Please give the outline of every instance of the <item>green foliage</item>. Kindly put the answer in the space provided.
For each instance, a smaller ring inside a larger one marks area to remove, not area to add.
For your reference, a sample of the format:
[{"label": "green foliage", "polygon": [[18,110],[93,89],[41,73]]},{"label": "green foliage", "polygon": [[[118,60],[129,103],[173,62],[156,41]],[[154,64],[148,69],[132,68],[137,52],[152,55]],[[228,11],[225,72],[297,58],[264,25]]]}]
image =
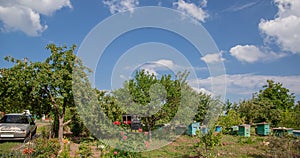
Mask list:
[{"label": "green foliage", "polygon": [[213,130],[209,130],[207,134],[203,134],[199,131],[197,131],[197,137],[199,140],[194,146],[199,157],[214,157],[213,150],[216,146],[221,145],[222,133],[220,132],[215,134]]},{"label": "green foliage", "polygon": [[71,158],[70,155],[70,145],[65,143],[64,145],[64,149],[60,154],[58,157],[59,158]]},{"label": "green foliage", "polygon": [[48,127],[50,126],[42,126],[38,128],[40,130],[41,138],[45,138],[43,139],[49,138],[50,130],[52,130]]},{"label": "green foliage", "polygon": [[121,106],[123,111],[129,114],[140,114],[144,115],[141,121],[145,124],[148,131],[151,131],[157,123],[167,123],[173,118],[177,111],[178,106],[180,105],[181,89],[179,80],[172,80],[171,75],[163,75],[159,80],[155,75],[151,75],[143,70],[141,71],[137,71],[134,78],[124,83],[124,87],[113,92],[119,106]]},{"label": "green foliage", "polygon": [[267,142],[269,143],[267,150],[266,148],[266,153],[276,157],[299,157],[300,155],[300,139],[298,138],[299,139],[292,137],[273,137],[275,136],[267,138]]},{"label": "green foliage", "polygon": [[263,86],[264,89],[260,90],[259,93],[255,93],[252,99],[245,101],[241,102],[238,111],[248,124],[249,123],[266,122],[270,122],[272,126],[278,126],[279,123],[283,121],[285,122],[287,121],[282,120],[282,118],[292,120],[288,118],[289,113],[285,113],[288,111],[293,109],[294,105],[294,99],[295,97],[293,93],[290,93],[288,89],[283,87],[284,86],[280,83],[275,83],[271,80],[267,80],[267,85]]},{"label": "green foliage", "polygon": [[141,156],[141,152],[149,147],[149,143],[147,140],[148,137],[145,137],[143,133],[129,133],[121,132],[119,136],[118,137],[119,139],[115,146],[115,148],[111,148],[110,152],[105,154],[104,157],[120,157],[124,158],[128,157],[135,158],[140,158]]},{"label": "green foliage", "polygon": [[268,85],[263,86],[264,89],[260,90],[259,94],[257,94],[257,97],[259,100],[268,99],[268,101],[272,102],[273,105],[276,105],[276,108],[284,111],[290,109],[294,106],[295,101],[295,97],[294,94],[289,92],[289,89],[285,88],[281,83],[273,83],[275,82],[271,80],[267,80]]},{"label": "green foliage", "polygon": [[36,157],[42,158],[53,157],[57,157],[60,149],[60,145],[58,139],[50,139],[39,138],[35,139],[33,143],[34,143],[34,151],[33,155]]},{"label": "green foliage", "polygon": [[230,127],[239,125],[244,123],[243,117],[242,119],[239,114],[234,110],[229,110],[225,116],[220,116],[217,124],[223,127],[223,129],[230,128]]},{"label": "green foliage", "polygon": [[[68,49],[66,46],[59,47],[54,44],[50,44],[45,47],[52,53],[44,62],[30,62],[26,59],[22,60],[17,60],[11,57],[7,57],[6,60],[12,62],[14,65],[10,68],[1,68],[0,89],[0,111],[11,112],[22,112],[22,110],[27,109],[40,116],[47,113],[52,112],[57,116],[54,117],[58,119],[58,123],[53,125],[58,125],[58,137],[62,146],[62,142],[65,111],[67,107],[73,107],[75,106],[72,87],[73,75],[73,70],[77,71],[77,77],[81,79],[81,82],[89,83],[87,76],[88,70],[76,56],[74,53],[76,46],[74,45]],[[57,129],[56,127],[52,129]]]},{"label": "green foliage", "polygon": [[78,153],[79,153],[81,157],[85,157],[85,158],[93,156],[92,155],[92,150],[90,145],[88,144],[90,143],[82,142],[80,144]]},{"label": "green foliage", "polygon": [[254,144],[255,142],[255,140],[251,137],[239,137],[238,142],[240,144]]}]

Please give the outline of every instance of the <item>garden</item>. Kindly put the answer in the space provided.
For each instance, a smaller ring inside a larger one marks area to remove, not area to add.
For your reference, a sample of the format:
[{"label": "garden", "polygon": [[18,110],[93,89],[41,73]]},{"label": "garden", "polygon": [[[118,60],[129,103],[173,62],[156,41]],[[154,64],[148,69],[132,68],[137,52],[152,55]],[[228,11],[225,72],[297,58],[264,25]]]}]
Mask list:
[{"label": "garden", "polygon": [[[7,113],[20,113],[27,108],[35,116],[38,127],[37,134],[28,141],[1,141],[0,146],[0,154],[4,157],[300,157],[300,144],[297,132],[300,128],[300,102],[295,100],[295,95],[281,84],[271,80],[267,80],[266,85],[258,92],[253,93],[252,99],[243,100],[238,103],[233,103],[228,100],[224,103],[216,96],[196,91],[188,84],[187,79],[189,75],[189,71],[179,72],[174,77],[170,74],[164,74],[158,77],[144,70],[136,71],[132,79],[125,81],[123,87],[112,91],[100,90],[92,87],[88,75],[91,71],[75,55],[76,46],[68,47],[64,46],[60,47],[50,43],[46,48],[51,52],[49,57],[44,62],[34,62],[8,57],[4,58],[14,66],[7,68],[1,68],[0,87],[0,111]],[[258,127],[259,123],[268,123],[269,132],[262,136]],[[276,129],[284,129],[282,134],[276,133]],[[197,122],[197,131],[190,127]],[[124,118],[124,116],[133,116],[130,120]],[[246,131],[240,133],[240,129]]]}]

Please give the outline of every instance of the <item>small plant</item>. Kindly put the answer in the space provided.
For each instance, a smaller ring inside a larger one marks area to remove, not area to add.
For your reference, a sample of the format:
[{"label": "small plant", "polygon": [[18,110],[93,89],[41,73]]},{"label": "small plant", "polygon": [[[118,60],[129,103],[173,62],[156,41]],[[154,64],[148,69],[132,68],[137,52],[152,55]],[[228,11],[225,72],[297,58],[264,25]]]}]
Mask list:
[{"label": "small plant", "polygon": [[86,157],[84,158],[88,157],[91,157],[92,155],[92,151],[91,147],[88,143],[84,142],[83,142],[81,143],[80,144],[79,149],[78,153],[79,153],[81,157]]},{"label": "small plant", "polygon": [[142,151],[149,148],[148,135],[150,133],[146,132],[143,132],[140,128],[139,133],[126,133],[123,131],[121,131],[119,137],[120,137],[118,143],[117,143],[115,148],[111,148],[110,152],[102,156],[107,157],[122,157],[126,158],[129,157],[134,158],[138,158],[142,157],[142,155],[140,151]]},{"label": "small plant", "polygon": [[238,142],[240,144],[254,144],[255,143],[255,139],[254,141],[251,137],[239,137]]},{"label": "small plant", "polygon": [[57,157],[59,152],[60,146],[58,139],[50,139],[39,138],[35,139],[33,143],[34,143],[34,151],[32,155],[35,157]]},{"label": "small plant", "polygon": [[41,133],[41,137],[44,138],[49,138],[49,136],[51,128],[48,126],[42,126],[37,129],[41,131],[38,133]]},{"label": "small plant", "polygon": [[64,148],[62,152],[61,154],[60,152],[59,158],[70,158],[70,147],[69,140],[68,139],[64,139]]},{"label": "small plant", "polygon": [[215,133],[211,130],[209,130],[207,134],[203,134],[199,131],[195,132],[197,133],[197,137],[199,138],[199,142],[198,142],[194,145],[196,149],[196,153],[197,152],[199,157],[214,157],[212,150],[215,146],[221,145],[222,134],[221,132],[217,133]]},{"label": "small plant", "polygon": [[277,137],[273,136],[266,140],[269,142],[268,147],[266,151],[269,155],[272,155],[276,157],[300,157],[300,140],[299,138],[295,138],[291,136],[285,137]]}]

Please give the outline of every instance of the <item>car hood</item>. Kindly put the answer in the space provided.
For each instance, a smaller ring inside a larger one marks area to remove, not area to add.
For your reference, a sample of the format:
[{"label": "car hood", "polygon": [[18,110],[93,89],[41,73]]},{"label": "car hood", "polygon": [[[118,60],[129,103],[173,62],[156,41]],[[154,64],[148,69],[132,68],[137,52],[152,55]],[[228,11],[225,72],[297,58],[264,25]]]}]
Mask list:
[{"label": "car hood", "polygon": [[23,124],[7,123],[1,123],[0,126],[0,131],[13,131],[24,130],[28,128],[30,126],[27,124]]}]

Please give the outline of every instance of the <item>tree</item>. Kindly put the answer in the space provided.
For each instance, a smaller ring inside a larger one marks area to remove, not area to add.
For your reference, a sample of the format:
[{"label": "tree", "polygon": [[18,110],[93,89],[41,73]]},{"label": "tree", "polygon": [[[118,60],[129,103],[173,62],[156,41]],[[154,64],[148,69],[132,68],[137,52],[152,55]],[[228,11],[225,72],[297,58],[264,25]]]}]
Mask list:
[{"label": "tree", "polygon": [[272,80],[267,80],[267,82],[268,84],[263,86],[264,89],[260,90],[256,97],[257,97],[258,100],[262,100],[266,99],[273,103],[272,104],[276,105],[277,108],[284,111],[290,109],[294,106],[295,102],[295,98],[294,94],[289,92],[289,89],[283,87],[282,83],[276,83]]},{"label": "tree", "polygon": [[159,79],[154,75],[146,72],[143,70],[141,71],[137,71],[134,78],[124,83],[124,87],[117,90],[113,92],[119,104],[126,113],[131,114],[139,114],[143,116],[142,120],[146,127],[149,132],[150,140],[151,138],[151,131],[158,122],[162,123],[166,123],[170,121],[174,116],[180,103],[181,95],[181,85],[179,80],[172,80],[170,75],[164,75]]},{"label": "tree", "polygon": [[281,116],[287,111],[291,110],[294,106],[294,99],[295,97],[293,93],[290,93],[288,89],[283,87],[284,86],[280,83],[275,83],[275,82],[271,80],[267,80],[267,85],[263,86],[263,89],[258,92],[260,93],[255,93],[251,99],[247,101],[240,102],[240,106],[238,111],[240,112],[242,117],[245,117],[245,121],[249,123],[265,122],[269,122],[272,123],[272,126],[277,126],[281,120],[282,118]]},{"label": "tree", "polygon": [[28,61],[28,59],[20,60],[16,59],[12,57],[5,57],[5,60],[10,62],[14,64],[11,68],[1,68],[0,87],[0,111],[4,111],[8,113],[15,112],[21,112],[26,109],[28,109],[32,112],[40,116],[45,113],[49,112],[51,108],[47,103],[49,101],[45,95],[38,93],[36,93],[35,88],[34,82],[32,82],[36,80],[36,70],[33,65],[36,65],[32,62]]},{"label": "tree", "polygon": [[66,46],[60,47],[50,43],[46,48],[51,51],[50,55],[44,62],[27,62],[27,60],[17,60],[11,57],[5,58],[15,64],[12,67],[7,69],[1,69],[1,88],[0,90],[2,110],[10,112],[21,112],[17,109],[29,109],[36,113],[42,114],[47,113],[52,109],[58,119],[58,137],[62,150],[63,148],[63,127],[71,121],[64,122],[64,119],[66,108],[75,106],[72,87],[73,75],[73,71],[76,70],[78,75],[76,77],[80,78],[80,82],[89,83],[87,76],[88,70],[76,56],[74,53],[76,46],[74,45],[68,49]]},{"label": "tree", "polygon": [[88,68],[84,66],[82,62],[78,59],[74,53],[76,46],[74,45],[68,49],[66,46],[60,47],[53,44],[49,44],[46,48],[51,51],[51,55],[45,61],[40,63],[38,62],[32,65],[33,69],[37,71],[36,78],[33,82],[37,93],[42,94],[46,96],[50,99],[51,106],[55,113],[58,118],[59,124],[58,133],[58,137],[62,150],[63,148],[63,127],[71,121],[64,122],[65,111],[67,107],[73,107],[75,106],[72,87],[73,75],[73,71],[76,70],[81,72],[82,82],[90,83],[87,78]]}]

